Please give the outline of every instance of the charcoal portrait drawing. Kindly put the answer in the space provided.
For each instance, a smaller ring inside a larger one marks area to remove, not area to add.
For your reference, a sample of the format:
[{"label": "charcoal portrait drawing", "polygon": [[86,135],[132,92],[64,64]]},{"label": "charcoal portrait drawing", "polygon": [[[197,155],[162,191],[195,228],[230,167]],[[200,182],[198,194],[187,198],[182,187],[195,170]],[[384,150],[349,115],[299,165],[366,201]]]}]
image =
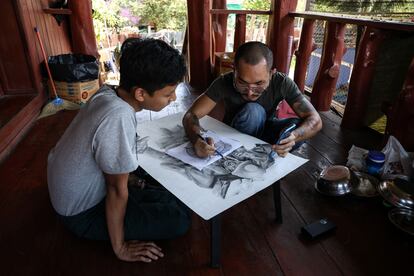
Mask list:
[{"label": "charcoal portrait drawing", "polygon": [[[289,154],[284,158],[280,158],[271,154],[272,150],[270,145],[256,138],[243,134],[220,122],[208,116],[201,119],[200,123],[203,128],[213,132],[231,143],[224,143],[218,139],[214,139],[218,150],[226,153],[224,158],[217,156],[210,157],[212,162],[201,168],[183,162],[167,153],[175,148],[185,145],[188,141],[181,123],[183,114],[176,114],[156,120],[144,122],[138,125],[136,146],[138,154],[139,165],[192,210],[203,218],[207,220],[274,183],[274,182],[306,162],[308,160]],[[193,155],[193,149],[188,146],[184,151],[186,155]],[[236,141],[238,146],[233,146]]]},{"label": "charcoal portrait drawing", "polygon": [[[258,144],[253,148],[249,150],[243,147],[238,148],[224,159],[220,159],[206,167],[201,172],[193,167],[162,152],[148,146],[149,137],[138,138],[137,144],[142,154],[145,150],[149,154],[162,160],[160,165],[168,169],[171,169],[184,175],[190,180],[200,187],[212,190],[214,194],[223,198],[237,194],[244,190],[249,189],[255,180],[261,180],[267,169],[274,164],[274,159],[270,156],[271,148],[270,144]],[[183,127],[177,125],[173,129],[161,128],[162,135],[159,138],[159,146],[164,150],[175,146],[178,144],[188,142],[185,136]],[[218,142],[217,148],[224,148],[229,145]],[[193,149],[189,147],[186,149],[189,154],[195,156]]]}]

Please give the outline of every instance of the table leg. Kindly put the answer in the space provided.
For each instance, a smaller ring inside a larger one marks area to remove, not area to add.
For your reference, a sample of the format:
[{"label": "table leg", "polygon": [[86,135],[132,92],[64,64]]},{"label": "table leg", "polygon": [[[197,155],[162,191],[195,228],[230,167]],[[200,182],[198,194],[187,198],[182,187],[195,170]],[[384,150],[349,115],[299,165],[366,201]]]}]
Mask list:
[{"label": "table leg", "polygon": [[210,239],[211,247],[211,262],[210,266],[213,268],[218,268],[220,267],[221,247],[221,226],[220,215],[217,215],[211,219],[211,230],[211,241]]},{"label": "table leg", "polygon": [[273,187],[273,196],[275,208],[276,218],[276,223],[282,224],[281,223],[283,222],[282,213],[281,201],[280,182],[282,181],[278,180],[272,185]]}]

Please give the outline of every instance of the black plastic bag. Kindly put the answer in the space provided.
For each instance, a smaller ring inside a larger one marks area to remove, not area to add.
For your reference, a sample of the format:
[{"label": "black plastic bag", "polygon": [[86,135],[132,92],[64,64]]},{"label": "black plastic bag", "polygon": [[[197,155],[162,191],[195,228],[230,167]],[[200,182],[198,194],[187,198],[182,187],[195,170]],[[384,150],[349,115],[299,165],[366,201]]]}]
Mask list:
[{"label": "black plastic bag", "polygon": [[81,82],[94,80],[99,78],[99,63],[95,57],[90,55],[76,54],[65,54],[63,55],[51,56],[48,58],[48,62],[52,76],[55,81],[70,82]]}]

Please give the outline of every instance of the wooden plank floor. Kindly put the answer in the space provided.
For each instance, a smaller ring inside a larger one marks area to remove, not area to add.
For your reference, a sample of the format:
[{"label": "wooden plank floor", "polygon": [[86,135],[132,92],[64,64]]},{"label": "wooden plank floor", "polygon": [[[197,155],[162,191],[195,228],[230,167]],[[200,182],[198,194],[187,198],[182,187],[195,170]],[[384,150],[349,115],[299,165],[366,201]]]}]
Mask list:
[{"label": "wooden plank floor", "polygon": [[[158,242],[165,252],[165,258],[150,264],[121,262],[116,259],[109,243],[83,240],[77,238],[63,228],[56,218],[49,200],[46,179],[47,154],[61,136],[77,112],[63,111],[56,115],[39,120],[11,156],[0,165],[0,275],[256,275],[413,275],[412,262],[414,258],[414,239],[395,228],[387,219],[388,208],[384,207],[381,198],[362,199],[350,196],[334,198],[324,196],[313,190],[314,172],[332,164],[345,164],[348,149],[354,144],[367,148],[380,148],[382,141],[380,136],[369,131],[353,132],[339,129],[340,118],[330,113],[321,113],[324,123],[323,130],[295,153],[311,160],[282,180],[282,201],[284,222],[280,225],[274,222],[274,210],[271,189],[265,189],[249,199],[224,212],[222,218],[222,266],[218,269],[209,268],[209,223],[194,215],[191,230],[184,236],[175,240]],[[327,217],[336,223],[339,229],[334,234],[315,241],[308,241],[299,235],[300,227],[323,217]],[[141,113],[140,120],[154,119],[185,109],[194,98],[185,87],[180,87],[177,103],[160,113]]]}]

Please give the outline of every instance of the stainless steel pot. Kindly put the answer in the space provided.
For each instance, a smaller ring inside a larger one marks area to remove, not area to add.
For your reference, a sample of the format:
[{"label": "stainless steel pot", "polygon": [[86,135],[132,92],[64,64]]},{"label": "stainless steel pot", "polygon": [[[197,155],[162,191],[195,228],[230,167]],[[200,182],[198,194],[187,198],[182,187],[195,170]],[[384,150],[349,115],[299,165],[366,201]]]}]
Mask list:
[{"label": "stainless steel pot", "polygon": [[326,168],[320,173],[315,184],[315,189],[319,192],[325,195],[334,196],[341,196],[347,194],[352,191],[351,179],[354,177],[350,170],[347,167],[339,165],[335,165]]}]

